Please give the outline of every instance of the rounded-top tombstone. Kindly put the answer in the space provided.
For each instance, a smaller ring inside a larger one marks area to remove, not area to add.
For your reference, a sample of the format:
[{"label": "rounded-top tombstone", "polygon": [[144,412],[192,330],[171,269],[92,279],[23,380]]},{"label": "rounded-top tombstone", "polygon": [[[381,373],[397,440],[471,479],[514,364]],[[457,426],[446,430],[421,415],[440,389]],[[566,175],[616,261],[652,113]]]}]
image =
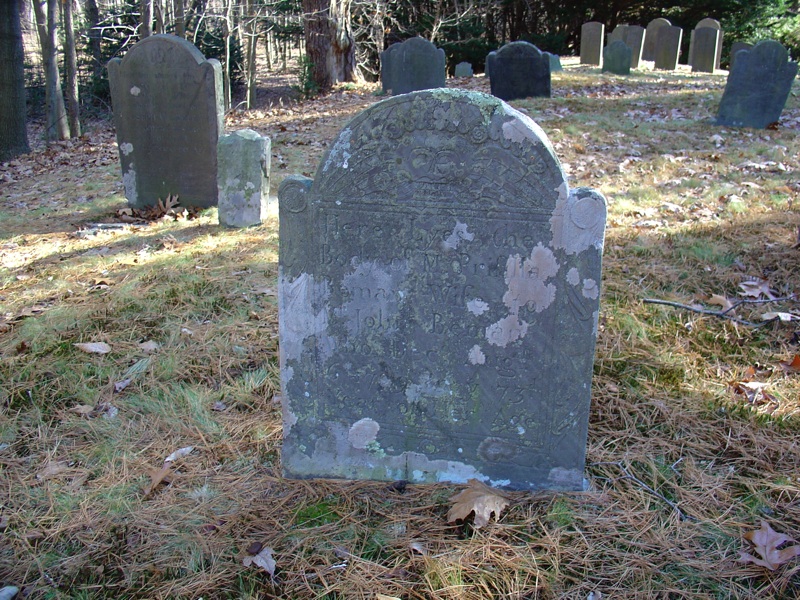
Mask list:
[{"label": "rounded-top tombstone", "polygon": [[486,60],[492,95],[506,101],[520,98],[533,97],[551,97],[551,70],[550,55],[541,51],[534,45],[524,41],[515,41],[507,44],[497,51],[489,53]]},{"label": "rounded-top tombstone", "polygon": [[399,95],[421,90],[443,87],[446,85],[445,54],[443,49],[437,47],[429,41],[420,37],[414,37],[399,43],[393,44],[380,55],[381,65],[381,78],[383,91],[388,94]]},{"label": "rounded-top tombstone", "polygon": [[650,21],[647,25],[642,52],[642,60],[650,61],[654,61],[656,55],[657,37],[659,28],[665,26],[671,26],[671,22],[664,18],[657,18]]},{"label": "rounded-top tombstone", "polygon": [[137,208],[155,205],[159,199],[165,200],[168,195],[178,196],[182,206],[209,207],[217,204],[217,141],[223,130],[222,70],[218,61],[206,59],[194,45],[178,36],[160,34],[148,37],[134,45],[122,59],[112,59],[108,65],[113,111],[125,190],[129,205]]}]

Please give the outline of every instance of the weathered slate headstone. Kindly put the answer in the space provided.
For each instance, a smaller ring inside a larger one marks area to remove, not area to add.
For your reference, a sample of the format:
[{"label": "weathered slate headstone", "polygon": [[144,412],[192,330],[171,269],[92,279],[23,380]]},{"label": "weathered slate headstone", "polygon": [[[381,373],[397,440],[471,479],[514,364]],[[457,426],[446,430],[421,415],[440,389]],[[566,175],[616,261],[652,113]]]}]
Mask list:
[{"label": "weathered slate headstone", "polygon": [[446,83],[445,58],[444,51],[422,37],[416,37],[392,45],[380,55],[382,88],[385,93],[393,95],[398,95],[420,90],[445,87]]},{"label": "weathered slate headstone", "polygon": [[616,40],[604,49],[603,56],[603,64],[602,71],[622,75],[630,75],[632,51],[622,40]]},{"label": "weathered slate headstone", "polygon": [[733,69],[735,61],[736,54],[741,50],[748,50],[752,49],[753,45],[749,43],[745,42],[734,42],[731,47],[730,57],[729,64],[729,71]]},{"label": "weathered slate headstone", "polygon": [[266,215],[268,202],[270,165],[270,139],[261,136],[253,130],[245,129],[221,137],[218,144],[218,220],[221,225],[238,228],[261,224]]},{"label": "weathered slate headstone", "polygon": [[655,62],[654,67],[657,69],[674,71],[677,67],[679,57],[682,38],[682,28],[675,26],[663,26],[658,29]]},{"label": "weathered slate headstone", "polygon": [[763,128],[779,120],[798,70],[798,63],[789,61],[788,51],[779,43],[772,40],[766,40],[757,43],[751,50],[743,50],[738,53],[735,64],[728,76],[725,89],[719,107],[716,124],[725,126]]},{"label": "weathered slate headstone", "polygon": [[720,41],[720,31],[710,27],[703,27],[693,30],[693,36],[694,44],[693,49],[692,64],[692,72],[697,72],[714,73]]},{"label": "weathered slate headstone", "polygon": [[720,22],[718,20],[710,18],[704,18],[698,22],[690,36],[690,42],[688,58],[688,63],[690,66],[694,66],[695,36],[698,29],[705,28],[711,28],[715,29],[719,32],[717,52],[715,58],[714,68],[719,70],[720,66],[723,37],[723,33]]},{"label": "weathered slate headstone", "polygon": [[590,189],[568,190],[565,176],[543,131],[526,116],[492,96],[460,90],[432,90],[384,100],[361,113],[343,129],[312,179],[289,177],[280,187],[279,320],[284,421],[283,468],[287,476],[360,478],[420,482],[465,482],[468,478],[517,489],[582,489],[593,357],[599,302],[600,267],[606,210],[603,196]]},{"label": "weathered slate headstone", "polygon": [[550,68],[551,74],[554,72],[559,72],[563,71],[563,67],[562,67],[559,55],[554,54],[547,52],[542,53],[548,56],[550,64]]},{"label": "weathered slate headstone", "polygon": [[222,71],[218,61],[205,59],[200,51],[188,41],[172,35],[155,35],[146,38],[134,45],[122,59],[112,59],[108,66],[114,118],[125,192],[129,205],[135,208],[152,206],[169,195],[177,195],[182,206],[210,207],[217,204],[217,143],[223,127]]},{"label": "weathered slate headstone", "polygon": [[474,74],[473,69],[471,63],[467,62],[462,62],[455,65],[454,76],[457,77],[472,77]]},{"label": "weathered slate headstone", "polygon": [[583,64],[602,66],[602,54],[604,43],[604,24],[597,22],[587,22],[582,25],[581,30],[580,53],[580,63]]},{"label": "weathered slate headstone", "polygon": [[642,57],[643,48],[646,34],[646,30],[640,26],[630,26],[626,29],[624,41],[631,50],[631,57],[630,68],[635,69],[639,68]]},{"label": "weathered slate headstone", "polygon": [[489,67],[491,92],[494,96],[507,101],[520,98],[533,97],[551,97],[551,87],[550,59],[534,45],[524,41],[510,42],[498,50],[489,54],[486,62]]},{"label": "weathered slate headstone", "polygon": [[625,24],[618,24],[611,33],[608,34],[606,42],[606,45],[609,45],[615,41],[622,41],[624,42],[629,25]]},{"label": "weathered slate headstone", "polygon": [[658,31],[662,26],[671,26],[671,22],[663,18],[657,18],[650,21],[646,28],[646,32],[642,54],[642,60],[651,61],[655,61]]}]

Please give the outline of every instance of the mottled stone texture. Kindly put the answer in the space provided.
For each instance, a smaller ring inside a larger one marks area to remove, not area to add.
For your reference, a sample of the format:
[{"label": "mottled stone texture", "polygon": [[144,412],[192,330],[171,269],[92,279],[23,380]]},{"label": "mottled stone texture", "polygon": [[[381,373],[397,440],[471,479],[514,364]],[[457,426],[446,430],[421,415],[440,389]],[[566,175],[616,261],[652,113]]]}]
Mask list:
[{"label": "mottled stone texture", "polygon": [[462,62],[455,65],[454,76],[457,77],[471,77],[474,75],[472,65],[468,62]]},{"label": "mottled stone texture", "polygon": [[605,28],[604,24],[597,22],[587,22],[582,25],[581,29],[580,52],[580,63],[583,64],[602,66],[602,56],[604,44],[604,32]]},{"label": "mottled stone texture", "polygon": [[682,38],[682,28],[675,26],[663,26],[658,29],[655,60],[654,67],[661,70],[676,70],[680,53],[680,49]]},{"label": "mottled stone texture", "polygon": [[758,42],[751,50],[742,50],[737,53],[735,65],[730,71],[719,107],[716,124],[721,125],[740,127],[765,128],[779,119],[789,94],[798,69],[798,63],[789,61],[788,51],[778,42],[771,40]]},{"label": "mottled stone texture", "polygon": [[642,60],[651,61],[655,60],[658,31],[662,26],[671,26],[671,22],[666,19],[662,18],[656,18],[649,22],[647,26],[642,53]]},{"label": "mottled stone texture", "polygon": [[388,94],[398,95],[420,90],[444,87],[446,78],[444,50],[438,48],[428,41],[420,37],[415,37],[400,43],[393,44],[385,51],[381,53],[381,78],[383,91]]},{"label": "mottled stone texture", "polygon": [[497,51],[489,53],[486,61],[490,78],[491,94],[503,100],[510,100],[529,97],[551,97],[551,87],[550,58],[529,42],[518,41],[507,44]]},{"label": "mottled stone texture", "polygon": [[720,42],[720,31],[710,27],[697,28],[693,32],[693,38],[694,42],[692,60],[692,72],[698,72],[713,73],[715,69],[717,54]]},{"label": "mottled stone texture", "polygon": [[529,118],[492,96],[460,90],[431,90],[388,99],[362,112],[341,132],[313,178],[289,177],[280,186],[279,320],[284,428],[283,469],[289,477],[335,477],[422,482],[463,482],[473,477],[493,485],[521,489],[582,489],[606,208],[602,195],[590,189],[568,190],[562,169],[544,132]]},{"label": "mottled stone texture", "polygon": [[182,206],[210,207],[217,204],[217,142],[223,128],[222,72],[218,61],[205,59],[200,51],[188,41],[172,35],[154,35],[136,43],[122,59],[112,59],[108,65],[114,118],[126,197],[130,206],[136,208],[152,206],[169,195],[177,195]]},{"label": "mottled stone texture", "polygon": [[270,160],[270,139],[261,136],[253,130],[245,129],[221,137],[218,146],[218,187],[219,191],[218,218],[221,225],[232,227],[246,227],[260,224],[266,216],[269,190]]},{"label": "mottled stone texture", "polygon": [[622,75],[630,75],[632,51],[621,39],[613,42],[603,50],[603,64],[602,71]]}]

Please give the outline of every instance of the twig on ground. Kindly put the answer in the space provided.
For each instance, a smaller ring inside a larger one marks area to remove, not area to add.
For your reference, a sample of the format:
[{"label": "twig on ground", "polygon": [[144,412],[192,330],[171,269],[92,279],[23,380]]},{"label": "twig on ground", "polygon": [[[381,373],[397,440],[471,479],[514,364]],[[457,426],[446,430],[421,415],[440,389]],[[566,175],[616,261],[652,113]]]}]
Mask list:
[{"label": "twig on ground", "polygon": [[643,303],[650,304],[666,305],[691,311],[697,313],[727,319],[746,326],[755,327],[760,327],[780,319],[777,317],[757,323],[740,318],[728,313],[730,313],[738,307],[745,304],[761,304],[786,301],[796,301],[796,297],[792,295],[787,297],[767,299],[743,299],[738,301],[730,307],[721,311],[716,311],[666,300],[647,298],[643,299]]}]

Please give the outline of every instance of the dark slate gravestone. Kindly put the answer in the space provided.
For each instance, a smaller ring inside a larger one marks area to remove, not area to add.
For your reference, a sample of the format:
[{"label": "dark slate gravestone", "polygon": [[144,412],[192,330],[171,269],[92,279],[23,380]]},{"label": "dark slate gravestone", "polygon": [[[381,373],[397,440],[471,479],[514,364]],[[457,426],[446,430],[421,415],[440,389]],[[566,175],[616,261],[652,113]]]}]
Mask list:
[{"label": "dark slate gravestone", "polygon": [[473,69],[471,63],[467,62],[462,62],[455,65],[454,76],[457,77],[466,77],[468,78],[474,76]]},{"label": "dark slate gravestone", "polygon": [[283,469],[291,477],[334,477],[423,482],[464,482],[470,478],[515,489],[582,490],[606,208],[602,195],[587,188],[568,191],[565,176],[545,134],[531,119],[492,96],[460,90],[430,90],[384,100],[361,113],[345,127],[321,163],[315,178],[288,177],[280,187],[279,321],[284,422]]},{"label": "dark slate gravestone", "polygon": [[646,30],[642,27],[638,26],[630,26],[626,29],[624,41],[631,50],[632,54],[631,55],[630,68],[635,69],[639,68],[642,57],[643,47],[646,34]]},{"label": "dark slate gravestone", "polygon": [[674,71],[677,67],[682,37],[682,28],[675,26],[663,26],[658,29],[658,34],[654,67],[657,69]]},{"label": "dark slate gravestone", "polygon": [[788,52],[779,42],[766,40],[757,43],[751,50],[743,50],[738,53],[735,64],[728,76],[725,89],[719,107],[716,124],[725,126],[763,128],[778,121],[789,94],[798,69],[798,63],[788,61]]},{"label": "dark slate gravestone", "polygon": [[580,63],[583,64],[602,66],[602,54],[604,43],[604,24],[597,22],[587,22],[582,25],[581,30],[580,53]]},{"label": "dark slate gravestone", "polygon": [[720,31],[710,27],[702,27],[694,30],[693,35],[694,44],[693,49],[692,64],[692,72],[698,72],[713,73],[715,68],[717,53],[720,41]]},{"label": "dark slate gravestone", "polygon": [[741,50],[748,50],[752,49],[753,45],[749,43],[745,42],[734,42],[731,47],[730,57],[729,64],[729,71],[733,70],[733,66],[735,62],[735,58],[737,53]]},{"label": "dark slate gravestone", "polygon": [[666,19],[662,18],[656,18],[649,22],[647,26],[642,53],[642,60],[651,61],[655,60],[658,31],[662,26],[671,26],[671,22]]},{"label": "dark slate gravestone", "polygon": [[723,33],[720,22],[718,20],[710,18],[704,18],[696,25],[690,36],[689,56],[688,63],[690,66],[694,66],[695,36],[698,29],[705,28],[711,28],[716,29],[719,33],[717,51],[715,57],[714,68],[719,70],[720,66],[721,56],[723,37]]},{"label": "dark slate gravestone", "polygon": [[177,195],[182,206],[210,207],[217,204],[217,141],[223,130],[222,72],[218,60],[206,60],[196,47],[184,39],[170,35],[153,35],[135,44],[122,59],[112,59],[108,66],[114,118],[126,197],[130,206],[136,208],[152,206],[169,195]]},{"label": "dark slate gravestone", "polygon": [[630,75],[632,51],[622,40],[614,41],[603,50],[603,64],[602,71],[622,75]]},{"label": "dark slate gravestone", "polygon": [[507,44],[497,51],[489,53],[486,63],[489,67],[491,94],[505,101],[529,97],[551,97],[551,78],[549,57],[544,55],[536,46],[524,41],[518,41]]},{"label": "dark slate gravestone", "polygon": [[609,45],[615,41],[625,41],[626,32],[629,26],[626,24],[621,24],[616,26],[612,32],[607,35],[606,45]]},{"label": "dark slate gravestone", "polygon": [[446,85],[445,56],[444,51],[427,40],[420,37],[415,37],[400,43],[393,44],[385,51],[381,53],[381,78],[383,90],[387,94],[398,95],[420,90],[443,87]]},{"label": "dark slate gravestone", "polygon": [[560,61],[560,57],[558,55],[547,52],[543,52],[544,56],[545,54],[549,60],[551,74],[554,72],[559,72],[564,71]]}]

